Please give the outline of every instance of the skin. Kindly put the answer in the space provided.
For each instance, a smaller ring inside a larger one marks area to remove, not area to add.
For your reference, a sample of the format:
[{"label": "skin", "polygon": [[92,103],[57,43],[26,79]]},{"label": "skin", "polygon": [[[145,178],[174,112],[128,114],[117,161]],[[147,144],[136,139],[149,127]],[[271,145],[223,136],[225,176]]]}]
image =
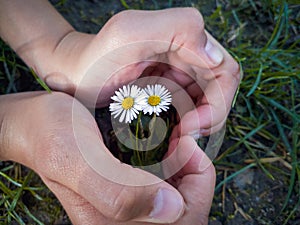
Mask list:
[{"label": "skin", "polygon": [[[101,151],[107,153],[107,149],[101,147],[98,143],[101,137],[94,119],[87,109],[80,103],[66,94],[55,92],[48,94],[44,92],[29,92],[31,93],[13,94],[0,97],[1,104],[0,109],[2,119],[3,117],[0,139],[0,144],[1,159],[18,162],[35,170],[62,203],[70,218],[74,224],[150,224],[145,222],[135,222],[139,220],[153,221],[147,216],[153,208],[154,197],[160,188],[171,190],[183,203],[175,213],[164,222],[156,221],[156,223],[189,224],[206,224],[214,191],[215,177],[215,169],[203,151],[198,148],[195,141],[189,136],[182,137],[179,148],[184,148],[185,154],[193,154],[193,156],[177,174],[172,178],[173,186],[166,182],[161,180],[146,172],[121,164],[121,169],[139,178],[141,182],[148,182],[153,179],[153,185],[143,186],[138,187],[121,185],[110,181],[93,170],[82,157],[73,133],[72,120],[84,121],[81,125],[81,132],[78,137],[85,141],[87,145],[91,144],[95,147],[94,151]],[[179,151],[166,168],[186,160],[184,156],[179,155]],[[174,150],[179,141],[175,138],[170,145],[170,152]],[[174,211],[174,205],[165,205],[164,210]],[[112,156],[108,159],[112,165],[118,161]],[[76,110],[72,107],[76,104]]]},{"label": "skin", "polygon": [[[223,125],[229,111],[240,78],[238,65],[226,51],[204,28],[204,22],[199,12],[191,8],[182,8],[154,11],[125,11],[113,16],[97,35],[76,32],[55,10],[47,1],[27,0],[25,5],[23,0],[0,1],[0,34],[29,66],[33,68],[52,89],[59,91],[48,94],[41,92],[0,96],[0,157],[4,160],[12,160],[23,164],[35,170],[60,200],[74,224],[147,224],[151,223],[172,224],[207,224],[215,183],[215,171],[211,162],[190,135],[207,135],[220,129]],[[173,155],[169,162],[162,165],[166,174],[177,165],[185,165],[166,182],[146,172],[120,163],[112,156],[104,145],[100,133],[92,116],[84,106],[106,106],[114,91],[121,86],[135,80],[141,76],[149,80],[167,78],[182,87],[171,89],[175,103],[181,104],[179,96],[184,89],[188,93],[194,104],[194,108],[188,109],[184,112],[170,139],[169,151],[166,156]],[[103,154],[103,162],[110,164],[116,173],[120,171],[133,177],[141,183],[152,181],[152,185],[138,186],[128,186],[109,180],[90,167],[81,154],[78,142],[82,145],[91,146],[91,151]],[[156,198],[160,190],[166,190],[170,197],[159,213]],[[78,121],[79,131],[74,137],[73,122]],[[212,52],[218,57],[213,61]],[[64,93],[73,95],[78,101]]]}]

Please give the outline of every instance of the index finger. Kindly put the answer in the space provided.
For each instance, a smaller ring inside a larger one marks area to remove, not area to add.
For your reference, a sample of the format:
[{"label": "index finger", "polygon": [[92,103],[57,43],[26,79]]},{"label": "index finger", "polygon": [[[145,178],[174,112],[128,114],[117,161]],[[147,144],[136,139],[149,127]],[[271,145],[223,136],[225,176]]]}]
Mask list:
[{"label": "index finger", "polygon": [[184,136],[180,138],[172,140],[169,146],[168,156],[169,154],[175,155],[170,162],[164,164],[164,173],[170,173],[174,168],[174,164],[184,164],[181,170],[176,173],[170,181],[178,190],[182,195],[184,197],[187,208],[184,215],[176,224],[207,224],[210,210],[214,193],[215,180],[216,178],[215,169],[211,161],[199,147],[193,138],[188,136]]},{"label": "index finger", "polygon": [[[240,81],[240,74],[239,65],[223,47],[206,31],[207,38],[222,51],[224,58],[222,62],[218,67],[211,69],[209,74],[205,76],[207,82],[203,91],[204,94],[202,98],[197,101],[197,108],[185,114],[181,121],[181,134],[189,134],[195,132],[200,132],[201,135],[214,132],[223,125],[231,108],[232,101]],[[197,74],[197,79],[200,81],[204,76]]]}]

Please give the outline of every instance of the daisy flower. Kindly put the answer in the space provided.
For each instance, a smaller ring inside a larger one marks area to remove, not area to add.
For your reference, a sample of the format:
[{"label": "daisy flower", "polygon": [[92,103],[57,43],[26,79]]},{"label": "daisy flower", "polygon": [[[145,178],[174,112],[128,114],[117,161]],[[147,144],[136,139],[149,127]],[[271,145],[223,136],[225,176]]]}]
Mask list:
[{"label": "daisy flower", "polygon": [[146,104],[143,109],[144,114],[149,113],[150,115],[154,112],[157,116],[163,111],[167,111],[167,109],[169,109],[168,105],[170,105],[172,100],[171,94],[167,88],[159,84],[154,84],[156,85],[147,85],[147,86],[144,90],[144,91],[146,95]]},{"label": "daisy flower", "polygon": [[130,86],[131,85],[124,85],[124,86],[117,91],[116,91],[114,96],[110,98],[115,101],[114,102],[110,104],[109,110],[110,110],[112,115],[116,119],[119,115],[119,122],[123,122],[125,119],[125,123],[130,123],[132,120],[137,118],[137,114],[141,111],[142,111],[143,107],[146,103],[146,100],[144,92],[138,86],[134,85]]}]

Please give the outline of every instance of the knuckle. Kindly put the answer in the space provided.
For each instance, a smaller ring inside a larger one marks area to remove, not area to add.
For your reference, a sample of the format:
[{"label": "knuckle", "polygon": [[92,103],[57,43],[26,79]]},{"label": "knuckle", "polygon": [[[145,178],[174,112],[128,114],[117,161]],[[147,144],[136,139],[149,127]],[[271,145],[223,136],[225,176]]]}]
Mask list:
[{"label": "knuckle", "polygon": [[136,197],[136,193],[133,192],[133,190],[128,190],[128,188],[124,186],[121,190],[119,194],[117,195],[116,196],[112,203],[112,206],[109,208],[111,209],[109,213],[111,214],[108,216],[118,222],[125,222],[131,220],[136,217],[137,213],[137,209],[139,208],[135,199],[140,199]]},{"label": "knuckle", "polygon": [[213,163],[212,162],[208,168],[207,167],[207,172],[210,174],[212,179],[215,180],[216,178],[216,170]]},{"label": "knuckle", "polygon": [[108,22],[109,23],[112,25],[117,25],[125,19],[124,17],[125,13],[126,12],[122,11],[118,13],[113,16]]},{"label": "knuckle", "polygon": [[201,30],[204,30],[204,20],[202,15],[198,9],[192,7],[186,8],[186,14],[189,16],[185,18],[188,18],[190,22],[198,26],[199,27],[200,25]]},{"label": "knuckle", "polygon": [[216,171],[213,163],[212,162],[201,172],[209,176],[211,180],[212,179],[214,182],[216,178]]},{"label": "knuckle", "polygon": [[109,21],[105,24],[105,27],[108,27],[113,30],[115,29],[117,30],[121,30],[128,27],[128,22],[133,22],[134,20],[132,21],[133,18],[135,13],[134,10],[127,10],[119,12],[118,13],[111,17]]},{"label": "knuckle", "polygon": [[100,31],[97,36],[101,37],[102,39],[102,34],[104,33],[107,40],[106,46],[114,43],[118,43],[120,42],[120,38],[125,38],[126,40],[126,37],[131,36],[129,32],[130,28],[129,26],[135,23],[134,14],[133,10],[125,10],[127,11],[122,11],[116,14],[109,19]]},{"label": "knuckle", "polygon": [[232,69],[233,73],[232,73],[235,78],[239,81],[240,81],[241,77],[241,73],[239,64],[235,61],[232,63]]}]

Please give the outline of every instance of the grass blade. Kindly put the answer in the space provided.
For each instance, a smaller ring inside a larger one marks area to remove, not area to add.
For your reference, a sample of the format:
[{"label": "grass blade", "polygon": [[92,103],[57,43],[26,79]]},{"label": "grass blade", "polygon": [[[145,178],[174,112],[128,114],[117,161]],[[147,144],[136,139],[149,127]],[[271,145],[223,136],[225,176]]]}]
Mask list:
[{"label": "grass blade", "polygon": [[258,72],[256,80],[252,87],[249,91],[246,96],[248,97],[252,95],[257,88],[260,83],[263,69],[263,67],[262,63],[260,63],[260,67]]},{"label": "grass blade", "polygon": [[256,166],[256,163],[252,163],[235,172],[229,176],[224,180],[217,185],[215,189],[215,192],[219,190],[222,186],[223,185],[232,179],[236,176],[253,167]]},{"label": "grass blade", "polygon": [[35,72],[31,67],[30,70],[32,74],[38,83],[49,93],[53,92],[51,90],[43,80],[39,78]]},{"label": "grass blade", "polygon": [[267,101],[272,105],[277,108],[283,111],[292,117],[292,119],[293,119],[299,122],[300,120],[300,116],[291,112],[291,111],[286,108],[277,102],[273,99],[270,98],[263,95],[260,95],[258,96],[266,100]]}]

